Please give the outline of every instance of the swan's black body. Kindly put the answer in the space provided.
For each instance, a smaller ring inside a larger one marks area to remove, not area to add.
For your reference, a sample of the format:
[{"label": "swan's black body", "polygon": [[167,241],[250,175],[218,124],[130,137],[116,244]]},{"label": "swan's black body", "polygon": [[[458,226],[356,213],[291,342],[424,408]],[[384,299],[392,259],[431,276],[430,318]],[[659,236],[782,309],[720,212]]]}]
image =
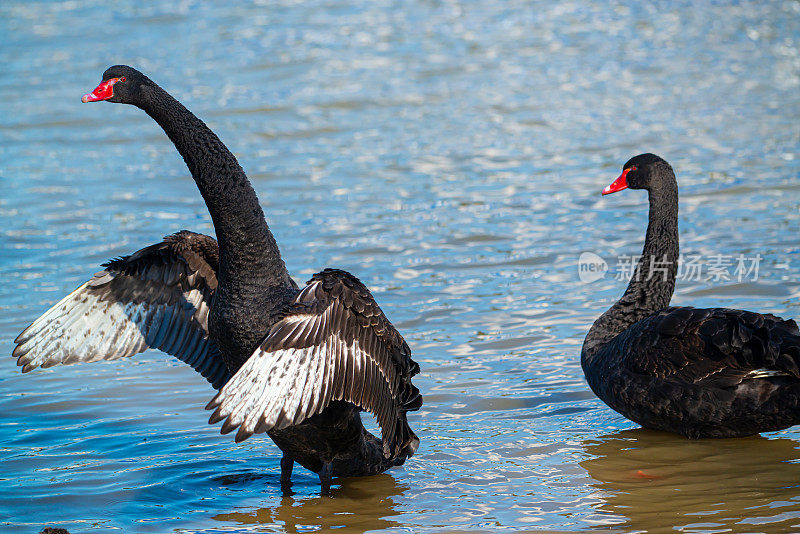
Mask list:
[{"label": "swan's black body", "polygon": [[634,157],[624,166],[628,187],[648,190],[650,202],[649,223],[642,257],[626,291],[619,301],[594,322],[584,342],[581,359],[587,381],[597,396],[616,411],[645,427],[677,433],[692,438],[715,437],[737,437],[782,429],[800,423],[800,335],[796,322],[769,315],[730,309],[698,309],[687,307],[668,307],[674,290],[678,261],[678,187],[672,168],[664,160],[650,153]]},{"label": "swan's black body", "polygon": [[[229,415],[223,433],[242,425],[236,441],[266,430],[283,452],[281,481],[288,483],[294,461],[319,474],[325,493],[333,476],[369,476],[404,462],[415,450],[419,441],[408,426],[405,413],[420,407],[422,399],[410,378],[419,371],[405,343],[359,280],[344,271],[326,270],[316,275],[302,292],[289,275],[252,186],[232,153],[203,122],[143,74],[127,66],[114,66],[104,73],[101,87],[113,85],[113,96],[83,98],[131,104],[141,108],[163,128],[185,161],[209,209],[218,239],[183,231],[127,257],[109,262],[104,270],[52,308],[18,337],[14,354],[25,373],[34,367],[128,356],[149,348],[159,348],[191,364],[219,390],[213,422]],[[360,415],[361,407],[376,413],[384,433],[383,442],[364,429]],[[269,380],[288,374],[289,384],[273,395]],[[250,358],[260,360],[244,370],[240,381],[231,380]],[[274,368],[276,360],[285,362],[290,371]],[[269,377],[258,374],[269,368]]]}]

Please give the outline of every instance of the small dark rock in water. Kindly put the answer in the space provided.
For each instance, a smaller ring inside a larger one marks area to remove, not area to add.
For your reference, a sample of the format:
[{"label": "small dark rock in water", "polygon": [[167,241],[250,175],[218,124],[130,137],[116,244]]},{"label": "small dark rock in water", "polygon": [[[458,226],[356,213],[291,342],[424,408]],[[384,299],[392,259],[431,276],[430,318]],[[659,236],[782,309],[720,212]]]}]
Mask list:
[{"label": "small dark rock in water", "polygon": [[60,528],[54,528],[48,527],[43,529],[40,533],[41,534],[70,534],[66,529]]}]

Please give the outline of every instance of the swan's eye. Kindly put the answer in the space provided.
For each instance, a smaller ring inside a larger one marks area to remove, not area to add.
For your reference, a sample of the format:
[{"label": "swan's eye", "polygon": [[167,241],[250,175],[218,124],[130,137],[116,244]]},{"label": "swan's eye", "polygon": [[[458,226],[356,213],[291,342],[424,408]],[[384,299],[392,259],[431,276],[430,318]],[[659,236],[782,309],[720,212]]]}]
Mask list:
[{"label": "swan's eye", "polygon": [[126,80],[126,78],[125,77],[121,77],[120,79],[119,77],[119,82],[125,82]]},{"label": "swan's eye", "polygon": [[629,172],[632,172],[637,170],[637,167],[636,166],[632,166],[629,168]]}]

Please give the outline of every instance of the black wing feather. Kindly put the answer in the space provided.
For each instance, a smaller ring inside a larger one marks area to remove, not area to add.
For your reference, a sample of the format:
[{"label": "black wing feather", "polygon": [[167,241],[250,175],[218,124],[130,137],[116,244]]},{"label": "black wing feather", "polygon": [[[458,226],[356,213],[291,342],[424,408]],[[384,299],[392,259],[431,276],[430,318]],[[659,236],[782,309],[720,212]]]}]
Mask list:
[{"label": "black wing feather", "polygon": [[211,237],[183,230],[128,256],[114,259],[104,264],[105,268],[46,312],[18,336],[13,354],[24,373],[40,366],[44,368],[59,364],[114,359],[131,356],[150,348],[158,348],[189,364],[218,389],[230,376],[216,346],[208,337],[208,314],[213,293],[217,286],[218,249],[216,241]]},{"label": "black wing feather", "polygon": [[[411,456],[420,442],[407,423],[406,412],[419,409],[423,399],[411,380],[420,368],[411,358],[408,345],[387,319],[367,288],[355,277],[343,271],[326,269],[312,278],[279,320],[253,355],[208,405],[208,409],[216,409],[210,419],[211,423],[227,418],[222,430],[226,432],[238,427],[237,442],[255,433],[295,424],[323,410],[333,400],[345,400],[375,414],[383,433],[384,453],[387,457],[403,454]],[[318,381],[315,373],[319,365],[323,365]],[[294,404],[297,400],[309,402],[307,406]]]},{"label": "black wing feather", "polygon": [[800,361],[800,332],[794,320],[784,320],[775,316],[725,308],[699,309],[688,307],[670,307],[639,322],[612,342],[624,356],[625,364],[639,373],[665,379],[674,378],[691,383],[701,382],[720,387],[736,385],[759,370],[783,373],[799,378],[798,365]]}]

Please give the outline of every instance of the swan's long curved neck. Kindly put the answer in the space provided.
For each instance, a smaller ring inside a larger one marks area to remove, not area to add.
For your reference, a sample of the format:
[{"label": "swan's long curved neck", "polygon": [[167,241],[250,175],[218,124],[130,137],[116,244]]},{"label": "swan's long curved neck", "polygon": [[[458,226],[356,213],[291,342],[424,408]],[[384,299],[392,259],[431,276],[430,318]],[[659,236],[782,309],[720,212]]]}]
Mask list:
[{"label": "swan's long curved neck", "polygon": [[252,278],[254,274],[261,287],[273,285],[289,285],[289,276],[275,240],[269,229],[255,192],[247,177],[235,157],[214,133],[204,123],[164,90],[155,85],[149,88],[148,102],[140,107],[160,125],[172,141],[183,158],[205,201],[213,221],[220,250],[220,283],[237,277]]},{"label": "swan's long curved neck", "polygon": [[649,193],[650,206],[648,227],[643,251],[626,290],[622,297],[602,315],[596,320],[587,335],[584,345],[584,352],[589,355],[632,325],[668,306],[674,291],[679,257],[678,212],[678,195],[677,184],[674,179],[660,189]]}]

